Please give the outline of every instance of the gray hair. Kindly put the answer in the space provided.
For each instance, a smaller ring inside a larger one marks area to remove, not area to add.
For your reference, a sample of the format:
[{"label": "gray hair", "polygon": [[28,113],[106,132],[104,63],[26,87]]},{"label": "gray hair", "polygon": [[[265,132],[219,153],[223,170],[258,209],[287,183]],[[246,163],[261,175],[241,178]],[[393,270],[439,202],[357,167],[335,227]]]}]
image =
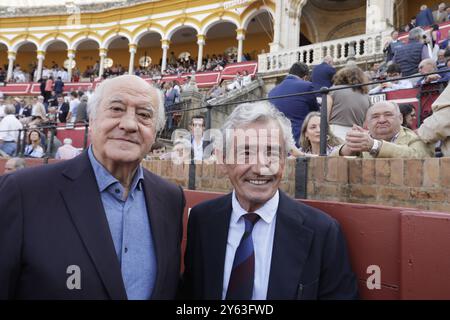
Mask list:
[{"label": "gray hair", "polygon": [[14,106],[9,104],[5,106],[4,111],[5,115],[15,114],[15,110],[16,111]]},{"label": "gray hair", "polygon": [[[114,78],[110,78],[103,81],[100,85],[96,87],[93,93],[89,98],[87,104],[87,110],[90,118],[95,120],[96,114],[96,109],[100,106],[104,93],[104,88],[108,86],[106,84]],[[157,96],[158,105],[157,110],[158,116],[155,123],[156,131],[160,131],[164,128],[165,124],[165,115],[164,100],[164,96],[162,92],[155,87],[148,86],[151,88],[155,89]]]},{"label": "gray hair", "polygon": [[425,31],[421,28],[420,27],[416,27],[409,31],[409,37],[407,37],[411,40],[419,40],[425,35]]},{"label": "gray hair", "polygon": [[224,141],[227,146],[231,145],[230,141],[231,139],[231,129],[236,129],[254,122],[263,121],[268,121],[272,120],[278,123],[281,131],[286,153],[289,152],[295,145],[292,133],[291,124],[290,120],[270,103],[266,101],[251,103],[246,103],[238,105],[226,120],[221,129]]}]

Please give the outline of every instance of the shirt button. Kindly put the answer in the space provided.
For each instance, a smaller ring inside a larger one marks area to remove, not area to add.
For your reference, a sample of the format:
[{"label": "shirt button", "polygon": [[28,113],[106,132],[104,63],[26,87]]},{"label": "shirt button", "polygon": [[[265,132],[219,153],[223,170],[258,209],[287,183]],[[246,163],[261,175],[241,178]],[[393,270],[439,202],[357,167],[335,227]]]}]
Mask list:
[{"label": "shirt button", "polygon": [[120,189],[115,189],[115,193],[119,194],[120,193]]},{"label": "shirt button", "polygon": [[125,246],[124,252],[127,253],[128,252],[128,248],[126,247]]}]

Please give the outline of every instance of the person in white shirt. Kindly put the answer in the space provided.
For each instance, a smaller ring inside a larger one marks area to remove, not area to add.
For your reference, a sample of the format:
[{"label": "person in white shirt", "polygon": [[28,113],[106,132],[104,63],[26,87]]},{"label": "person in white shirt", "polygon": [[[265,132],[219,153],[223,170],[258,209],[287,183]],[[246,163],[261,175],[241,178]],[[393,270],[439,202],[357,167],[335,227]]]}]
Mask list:
[{"label": "person in white shirt", "polygon": [[368,94],[376,94],[381,92],[385,92],[398,90],[405,89],[409,89],[413,87],[411,81],[407,80],[394,80],[401,77],[401,67],[397,64],[391,64],[387,69],[387,79],[393,81],[383,83],[370,90]]},{"label": "person in white shirt", "polygon": [[5,116],[0,122],[0,149],[6,153],[11,156],[16,152],[17,145],[17,141],[19,136],[19,130],[23,128],[22,124],[15,116],[15,108],[11,105],[7,105],[4,110]]},{"label": "person in white shirt", "polygon": [[55,158],[56,159],[66,160],[71,159],[79,155],[80,153],[79,149],[76,148],[72,146],[72,140],[73,139],[67,138],[63,140],[64,145],[60,147],[59,147],[56,153]]},{"label": "person in white shirt", "polygon": [[2,92],[0,92],[0,122],[5,116],[4,110],[6,106],[4,102],[4,96]]},{"label": "person in white shirt", "polygon": [[205,118],[201,115],[197,115],[192,117],[190,127],[192,137],[191,141],[192,155],[192,159],[195,161],[203,161],[204,142],[203,135],[205,128]]},{"label": "person in white shirt", "polygon": [[244,86],[244,87],[248,85],[252,82],[252,76],[247,72],[249,71],[245,70],[243,72],[242,82],[242,86]]},{"label": "person in white shirt", "polygon": [[78,98],[78,94],[76,91],[72,91],[70,94],[70,100],[69,107],[70,105],[69,112],[67,118],[67,122],[75,122],[77,114],[77,110],[80,103],[79,99]]}]

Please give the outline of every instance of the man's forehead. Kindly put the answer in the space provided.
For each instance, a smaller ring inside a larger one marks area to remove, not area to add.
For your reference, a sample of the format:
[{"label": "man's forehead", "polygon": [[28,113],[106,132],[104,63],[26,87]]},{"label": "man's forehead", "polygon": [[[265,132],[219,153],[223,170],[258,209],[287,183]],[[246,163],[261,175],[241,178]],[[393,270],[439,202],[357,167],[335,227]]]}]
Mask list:
[{"label": "man's forehead", "polygon": [[203,125],[204,119],[200,118],[194,118],[193,121],[194,126],[196,124]]}]

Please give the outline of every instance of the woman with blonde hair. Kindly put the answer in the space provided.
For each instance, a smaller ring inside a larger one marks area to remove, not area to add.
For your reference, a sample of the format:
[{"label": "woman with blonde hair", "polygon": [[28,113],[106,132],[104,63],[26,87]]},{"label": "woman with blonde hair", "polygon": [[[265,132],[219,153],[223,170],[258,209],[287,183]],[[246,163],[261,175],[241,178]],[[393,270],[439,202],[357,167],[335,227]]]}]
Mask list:
[{"label": "woman with blonde hair", "polygon": [[[300,151],[306,155],[320,155],[320,130],[321,114],[318,112],[310,112],[306,117],[303,123],[301,130],[301,134],[299,142],[300,146]],[[327,156],[333,151],[335,147],[340,145],[344,142],[342,140],[335,136],[328,126],[327,143]]]},{"label": "woman with blonde hair", "polygon": [[[363,127],[367,111],[370,106],[370,102],[367,85],[353,88],[347,88],[330,92],[327,99],[327,117],[331,128],[336,136],[344,140],[347,132],[351,130],[354,124]],[[364,84],[368,83],[368,78],[360,68],[354,66],[344,68],[337,72],[333,80],[334,85],[331,89],[347,87],[345,86]]]}]

